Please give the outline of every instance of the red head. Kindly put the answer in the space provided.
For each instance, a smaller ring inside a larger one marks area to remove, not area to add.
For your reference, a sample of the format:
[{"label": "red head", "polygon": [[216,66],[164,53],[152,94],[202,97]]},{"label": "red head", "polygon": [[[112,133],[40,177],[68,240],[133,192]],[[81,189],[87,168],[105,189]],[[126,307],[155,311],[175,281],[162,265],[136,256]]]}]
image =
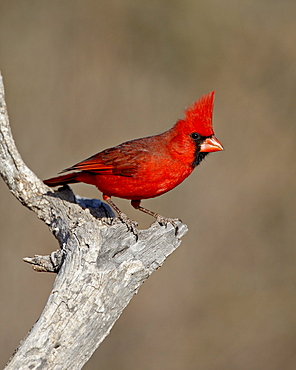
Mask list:
[{"label": "red head", "polygon": [[212,117],[214,98],[215,90],[203,96],[196,102],[185,110],[185,116],[183,120],[179,120],[173,128],[173,130],[178,136],[178,141],[181,142],[181,136],[183,143],[186,142],[192,145],[192,139],[194,142],[197,152],[205,153],[223,150],[222,144],[215,138],[212,123]]}]

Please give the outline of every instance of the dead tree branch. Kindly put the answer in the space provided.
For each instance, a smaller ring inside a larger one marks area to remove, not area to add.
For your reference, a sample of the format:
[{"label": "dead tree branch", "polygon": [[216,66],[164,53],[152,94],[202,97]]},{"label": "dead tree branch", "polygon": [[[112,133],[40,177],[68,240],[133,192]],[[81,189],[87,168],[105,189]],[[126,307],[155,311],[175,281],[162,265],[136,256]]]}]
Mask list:
[{"label": "dead tree branch", "polygon": [[23,259],[39,271],[58,272],[57,277],[42,314],[27,336],[21,343],[4,369],[81,369],[107,335],[122,312],[141,285],[165,260],[181,243],[180,239],[187,231],[186,225],[179,223],[177,236],[173,226],[163,227],[155,223],[147,230],[140,230],[138,241],[122,222],[117,220],[109,206],[97,200],[84,199],[74,195],[70,188],[65,187],[53,192],[26,166],[17,150],[11,133],[4,95],[2,76],[0,76],[0,173],[11,192],[23,205],[36,213],[37,217],[44,221],[58,241],[61,248],[47,256],[37,256]]}]

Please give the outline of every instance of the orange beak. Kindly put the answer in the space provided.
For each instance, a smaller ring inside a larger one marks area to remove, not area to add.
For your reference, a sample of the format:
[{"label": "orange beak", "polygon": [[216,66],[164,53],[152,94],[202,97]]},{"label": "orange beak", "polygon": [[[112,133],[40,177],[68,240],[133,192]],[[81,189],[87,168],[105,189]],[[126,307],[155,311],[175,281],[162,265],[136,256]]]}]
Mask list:
[{"label": "orange beak", "polygon": [[203,143],[200,146],[200,152],[213,152],[220,151],[224,149],[222,145],[219,141],[215,136],[211,136],[211,137],[205,139]]}]

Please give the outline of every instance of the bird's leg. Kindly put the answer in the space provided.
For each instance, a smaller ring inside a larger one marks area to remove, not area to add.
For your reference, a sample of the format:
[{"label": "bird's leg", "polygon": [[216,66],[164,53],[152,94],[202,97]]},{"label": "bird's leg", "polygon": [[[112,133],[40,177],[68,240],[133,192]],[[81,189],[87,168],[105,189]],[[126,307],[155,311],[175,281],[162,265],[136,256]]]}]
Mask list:
[{"label": "bird's leg", "polygon": [[119,218],[122,222],[126,224],[127,228],[131,231],[136,235],[137,238],[138,234],[137,228],[138,224],[136,221],[132,220],[115,205],[111,199],[112,198],[108,196],[104,194],[103,193],[103,198],[117,213]]},{"label": "bird's leg", "polygon": [[160,225],[168,226],[166,225],[169,223],[171,223],[175,228],[177,234],[178,227],[177,223],[180,222],[181,222],[181,220],[177,218],[169,218],[162,216],[161,215],[157,213],[147,209],[141,206],[140,205],[141,200],[133,200],[132,199],[131,204],[134,208],[143,212],[155,218]]}]

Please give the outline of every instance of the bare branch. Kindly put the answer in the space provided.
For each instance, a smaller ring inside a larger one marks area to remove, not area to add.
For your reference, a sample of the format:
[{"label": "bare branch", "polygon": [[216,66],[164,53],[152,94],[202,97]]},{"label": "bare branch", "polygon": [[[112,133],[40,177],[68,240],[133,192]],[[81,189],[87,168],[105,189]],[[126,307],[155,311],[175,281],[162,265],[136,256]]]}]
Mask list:
[{"label": "bare branch", "polygon": [[14,196],[47,224],[50,230],[57,239],[61,248],[47,256],[36,256],[23,259],[32,265],[36,271],[58,272],[52,291],[41,316],[25,339],[21,343],[7,364],[6,369],[81,369],[99,345],[109,333],[112,327],[141,285],[165,260],[181,243],[180,239],[187,231],[187,226],[179,222],[177,232],[173,226],[162,227],[156,222],[147,230],[139,230],[138,241],[122,222],[116,219],[109,206],[96,199],[87,199],[75,196],[69,187],[64,187],[54,192],[43,183],[24,163],[18,152],[12,137],[5,102],[2,78],[0,75],[0,173]]}]

